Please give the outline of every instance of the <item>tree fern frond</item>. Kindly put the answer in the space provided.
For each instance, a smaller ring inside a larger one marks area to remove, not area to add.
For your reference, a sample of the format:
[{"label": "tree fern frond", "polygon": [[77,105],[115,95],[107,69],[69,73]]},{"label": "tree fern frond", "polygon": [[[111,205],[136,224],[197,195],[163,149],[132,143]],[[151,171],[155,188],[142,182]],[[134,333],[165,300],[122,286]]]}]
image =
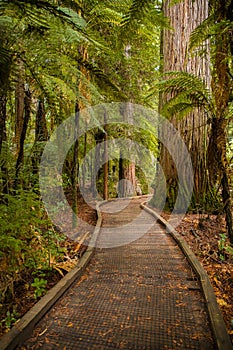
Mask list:
[{"label": "tree fern frond", "polygon": [[209,15],[209,17],[204,20],[200,25],[195,28],[191,34],[190,39],[189,46],[190,50],[193,50],[197,48],[207,40],[214,34],[214,30],[213,25],[214,15],[212,14],[213,15]]},{"label": "tree fern frond", "polygon": [[5,15],[6,16],[2,16],[4,15],[0,16],[0,25],[1,31],[3,27],[7,27],[12,25],[13,21],[12,17]]},{"label": "tree fern frond", "polygon": [[58,7],[58,9],[60,12],[60,13],[64,14],[65,18],[65,21],[70,24],[76,26],[74,27],[80,30],[81,30],[85,28],[87,24],[85,20],[76,12],[69,8]]},{"label": "tree fern frond", "polygon": [[228,20],[223,20],[219,22],[215,22],[216,15],[217,14],[213,13],[198,26],[191,34],[190,39],[189,48],[191,51],[199,47],[210,38],[213,38],[215,41],[217,37],[221,38],[223,34],[227,34],[230,36],[232,36],[233,29],[233,25],[232,21]]},{"label": "tree fern frond", "polygon": [[155,1],[153,0],[133,0],[131,5],[127,13],[123,16],[122,23],[124,25],[131,23],[129,22],[137,21],[141,22],[145,15],[150,12],[155,5]]},{"label": "tree fern frond", "polygon": [[76,13],[81,13],[83,9],[83,3],[81,1],[77,0],[71,0],[73,1],[67,0],[63,0],[60,2],[60,6],[62,6],[66,8],[68,8],[72,10]]},{"label": "tree fern frond", "polygon": [[226,116],[225,117],[229,122],[233,121],[233,101],[231,101],[230,103],[229,101],[228,108],[228,112]]},{"label": "tree fern frond", "polygon": [[209,89],[206,85],[204,81],[200,78],[190,73],[184,72],[179,72],[176,71],[172,72],[168,72],[164,75],[172,77],[158,83],[161,89],[162,90],[166,92],[179,92],[186,91],[187,93],[191,93],[195,91],[199,93],[200,97],[204,97],[202,98],[207,100],[210,98],[211,94]]},{"label": "tree fern frond", "polygon": [[111,90],[114,94],[122,98],[126,98],[126,97],[116,84],[115,84],[110,80],[108,75],[107,75],[97,66],[87,61],[83,61],[82,59],[79,59],[78,62],[80,65],[84,67],[88,70],[92,77],[100,87],[104,90],[106,90],[106,88],[111,89]]},{"label": "tree fern frond", "polygon": [[146,96],[145,97],[145,101],[147,101],[153,96],[158,95],[159,92],[161,88],[161,86],[159,87],[157,83],[156,85],[149,89],[149,90]]},{"label": "tree fern frond", "polygon": [[0,64],[6,64],[10,62],[12,57],[12,52],[9,50],[8,50],[0,45]]},{"label": "tree fern frond", "polygon": [[97,23],[111,23],[116,25],[120,25],[122,21],[122,13],[119,12],[114,9],[108,8],[101,5],[99,5],[92,9],[91,13],[90,11],[90,16],[89,23],[91,26],[95,25]]},{"label": "tree fern frond", "polygon": [[8,36],[8,32],[12,27],[13,22],[11,17],[7,16],[3,16],[1,17],[0,18],[0,31],[1,35],[0,50],[0,64],[5,64],[9,63],[11,59],[13,54],[11,48],[9,44],[4,41],[6,35],[6,37]]},{"label": "tree fern frond", "polygon": [[214,105],[211,93],[207,86],[205,84],[203,80],[189,73],[185,72],[168,72],[168,74],[171,78],[158,83],[160,91],[167,93],[172,93],[173,95],[167,103],[163,106],[164,113],[169,114],[173,111],[183,115],[187,112],[192,108],[201,106],[210,112],[214,112]]},{"label": "tree fern frond", "polygon": [[48,1],[38,0],[15,0],[10,2],[6,0],[0,0],[0,14],[8,13],[15,18],[22,18],[28,22],[29,24],[46,27],[48,26],[47,19],[45,14],[49,14],[73,26],[77,29],[81,30],[85,26],[85,22],[76,12],[69,8],[59,7],[55,5]]},{"label": "tree fern frond", "polygon": [[115,10],[116,9],[121,13],[125,13],[127,9],[131,6],[132,2],[132,0],[110,0],[112,1],[107,0],[103,0],[102,2],[101,0],[101,4],[103,4],[103,7],[110,8]]},{"label": "tree fern frond", "polygon": [[175,115],[179,117],[179,118],[183,118],[184,117],[193,110],[195,106],[191,103],[193,102],[179,102],[181,103],[172,104],[168,103],[164,105],[161,111],[161,114],[168,118],[168,119],[173,116]]}]

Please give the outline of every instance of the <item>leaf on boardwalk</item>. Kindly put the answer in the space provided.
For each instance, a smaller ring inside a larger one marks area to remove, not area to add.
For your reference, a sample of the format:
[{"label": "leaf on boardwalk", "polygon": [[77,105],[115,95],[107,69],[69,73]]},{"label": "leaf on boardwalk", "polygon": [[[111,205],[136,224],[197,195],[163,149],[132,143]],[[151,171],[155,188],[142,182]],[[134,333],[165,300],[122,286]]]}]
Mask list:
[{"label": "leaf on boardwalk", "polygon": [[55,265],[53,265],[53,268],[57,270],[60,273],[62,273],[62,269],[63,270],[67,272],[71,271],[77,264],[77,260],[75,259],[72,260],[64,261]]},{"label": "leaf on boardwalk", "polygon": [[217,298],[217,301],[220,306],[224,306],[228,307],[229,306],[225,300],[220,298]]}]

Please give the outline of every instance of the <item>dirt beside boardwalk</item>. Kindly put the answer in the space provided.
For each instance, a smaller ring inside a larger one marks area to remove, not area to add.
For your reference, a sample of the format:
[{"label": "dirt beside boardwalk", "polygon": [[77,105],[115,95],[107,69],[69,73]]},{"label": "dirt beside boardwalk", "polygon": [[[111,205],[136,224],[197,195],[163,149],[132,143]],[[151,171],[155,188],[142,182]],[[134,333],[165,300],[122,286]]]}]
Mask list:
[{"label": "dirt beside boardwalk", "polygon": [[[231,247],[226,233],[224,216],[214,215],[187,214],[177,228],[175,229],[182,236],[196,256],[208,274],[224,319],[227,329],[233,343],[233,247]],[[170,218],[168,213],[163,213],[162,216],[166,219]]]}]

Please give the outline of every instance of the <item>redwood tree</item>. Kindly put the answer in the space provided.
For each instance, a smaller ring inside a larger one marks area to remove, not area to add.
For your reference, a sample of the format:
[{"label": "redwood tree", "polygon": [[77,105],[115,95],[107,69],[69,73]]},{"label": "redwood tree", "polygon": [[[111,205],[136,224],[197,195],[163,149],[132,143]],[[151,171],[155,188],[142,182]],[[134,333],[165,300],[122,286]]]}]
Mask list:
[{"label": "redwood tree", "polygon": [[[188,51],[190,36],[192,32],[204,19],[208,17],[208,0],[198,0],[193,2],[192,0],[185,0],[177,4],[173,5],[171,0],[165,0],[163,6],[164,13],[170,20],[171,29],[164,29],[162,33],[161,53],[162,55],[162,72],[183,71],[194,74],[206,80],[208,86],[210,82],[209,50],[208,43],[205,43],[205,54],[201,55],[195,54],[191,56]],[[207,115],[201,107],[197,107],[191,112],[183,118],[177,118],[177,115],[170,115],[169,120],[179,132],[184,141],[191,156],[194,175],[194,186],[193,199],[196,205],[204,206],[205,202],[205,198],[208,191],[209,184],[207,166],[208,130]],[[166,203],[168,208],[172,209],[176,200],[179,186],[177,172],[177,167],[180,164],[174,164],[170,155],[165,147],[161,145],[160,163],[165,175],[167,186],[167,194]],[[170,94],[161,94],[160,99],[160,109],[174,95]],[[174,144],[173,148],[180,162],[184,161],[179,155],[179,148]],[[154,196],[152,202],[156,203],[156,197],[158,194],[160,184],[156,184]],[[182,211],[182,203],[180,209]],[[168,142],[173,142],[172,139]]]}]

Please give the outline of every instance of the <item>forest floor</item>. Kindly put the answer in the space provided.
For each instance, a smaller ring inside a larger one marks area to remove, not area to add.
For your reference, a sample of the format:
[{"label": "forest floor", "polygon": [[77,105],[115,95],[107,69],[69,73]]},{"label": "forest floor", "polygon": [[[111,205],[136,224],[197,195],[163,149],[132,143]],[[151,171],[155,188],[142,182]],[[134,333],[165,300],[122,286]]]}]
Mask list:
[{"label": "forest floor", "polygon": [[[184,218],[177,228],[175,229],[184,239],[206,271],[210,279],[212,285],[229,334],[233,344],[233,248],[230,244],[226,236],[225,220],[223,216],[216,215],[192,214],[188,213]],[[169,214],[163,213],[162,215],[166,220],[169,216]]]},{"label": "forest floor", "polygon": [[[226,238],[226,233],[224,220],[222,216],[191,214],[187,214],[176,230],[180,233],[197,257],[209,275],[219,305],[228,331],[233,342],[233,254],[230,252],[229,243]],[[72,264],[77,263],[77,249],[81,249],[82,253],[85,251],[85,242],[80,246],[71,240],[67,239],[64,243],[67,253],[65,257],[65,261],[61,262],[59,268],[53,269],[53,272],[44,277],[47,281],[46,290],[51,288],[62,278],[61,271],[65,274],[72,268]],[[17,315],[11,323],[11,326],[37,302],[33,295],[33,289],[25,289],[29,282],[19,285],[15,288],[14,303],[17,307]],[[96,222],[96,215],[95,210],[87,205],[80,195],[79,200],[79,215],[82,219],[82,222],[86,222],[94,226]],[[6,328],[5,323],[0,321],[0,337],[10,329],[10,327]],[[86,228],[84,224],[80,229],[80,234],[85,235]],[[162,215],[166,220],[170,215],[164,212]]]}]

